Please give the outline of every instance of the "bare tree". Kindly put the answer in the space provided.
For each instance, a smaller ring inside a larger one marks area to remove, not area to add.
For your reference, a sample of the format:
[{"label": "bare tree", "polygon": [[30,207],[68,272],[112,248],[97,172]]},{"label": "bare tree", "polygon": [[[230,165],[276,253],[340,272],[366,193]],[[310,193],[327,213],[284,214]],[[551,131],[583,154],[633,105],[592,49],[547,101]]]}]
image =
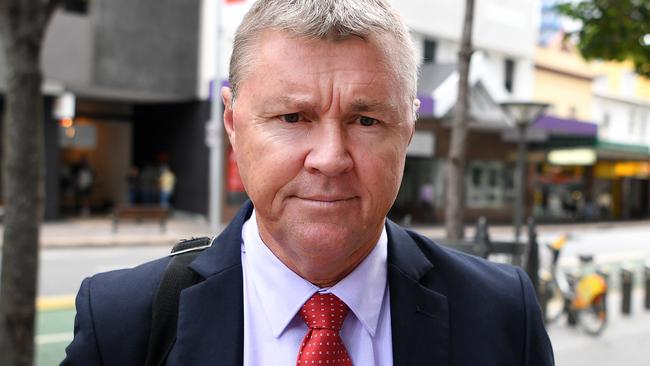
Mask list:
[{"label": "bare tree", "polygon": [[475,0],[466,0],[465,16],[460,50],[458,54],[458,69],[459,79],[457,103],[454,113],[445,179],[446,189],[445,221],[446,235],[448,239],[462,239],[464,235],[464,173],[466,162],[466,147],[467,127],[469,112],[469,71],[471,58],[473,53],[472,42],[472,36],[474,5]]},{"label": "bare tree", "polygon": [[7,86],[4,101],[3,144],[3,200],[5,205],[0,300],[0,365],[13,366],[32,366],[34,357],[34,341],[35,307],[38,267],[39,230],[43,208],[44,150],[42,76],[40,67],[41,51],[45,30],[59,0],[0,0],[0,32],[3,42],[6,61]]}]

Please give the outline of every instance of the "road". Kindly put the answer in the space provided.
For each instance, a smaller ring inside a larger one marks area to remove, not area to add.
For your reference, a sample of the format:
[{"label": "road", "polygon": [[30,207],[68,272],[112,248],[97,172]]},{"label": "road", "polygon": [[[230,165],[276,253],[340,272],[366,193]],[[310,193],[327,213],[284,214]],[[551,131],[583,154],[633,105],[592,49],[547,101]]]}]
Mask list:
[{"label": "road", "polygon": [[[86,277],[99,272],[122,268],[132,267],[147,261],[164,256],[169,252],[169,246],[130,246],[128,247],[115,247],[55,249],[46,249],[42,251],[40,259],[39,288],[39,296],[44,297],[60,296],[71,297],[77,292],[82,280]],[[71,340],[75,312],[73,306],[62,309],[39,311],[37,321],[37,335],[36,339],[37,353],[36,366],[49,366],[58,365],[64,356],[64,349]]]},{"label": "road", "polygon": [[39,296],[72,295],[77,292],[82,280],[86,277],[96,273],[115,269],[132,267],[150,260],[164,256],[169,253],[170,247],[164,246],[131,246],[125,247],[73,248],[47,249],[42,251],[40,261]]}]

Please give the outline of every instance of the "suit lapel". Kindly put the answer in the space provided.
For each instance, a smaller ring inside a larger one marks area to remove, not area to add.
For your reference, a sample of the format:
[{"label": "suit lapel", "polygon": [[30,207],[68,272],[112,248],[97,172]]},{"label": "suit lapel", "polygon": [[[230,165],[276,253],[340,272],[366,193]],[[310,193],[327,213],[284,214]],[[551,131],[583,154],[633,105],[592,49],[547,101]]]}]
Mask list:
[{"label": "suit lapel", "polygon": [[252,204],[248,201],[225,230],[215,239],[211,247],[196,258],[188,267],[205,279],[197,284],[186,289],[181,294],[179,312],[177,340],[169,359],[171,364],[188,365],[241,365],[243,361],[243,280],[241,261],[241,230],[244,222],[249,218],[252,211]]},{"label": "suit lapel", "polygon": [[425,256],[412,238],[402,229],[388,220],[387,224],[388,242],[388,278],[390,294],[392,336],[393,346],[393,360],[395,365],[449,365],[449,312],[447,298],[440,291],[444,291],[444,285],[439,276],[435,276],[436,268]]},{"label": "suit lapel", "polygon": [[[169,364],[190,365],[243,365],[243,279],[241,263],[241,231],[243,224],[250,216],[253,206],[249,201],[242,208],[227,228],[215,240],[212,246],[193,261],[189,267],[205,280],[182,291],[180,300],[177,341],[169,357]],[[423,364],[440,366],[448,365],[449,335],[449,324],[447,298],[438,291],[444,291],[440,282],[435,279],[435,269],[432,263],[427,259],[413,240],[403,229],[388,220],[387,224],[388,242],[388,280],[390,293],[393,358],[395,365]]]}]

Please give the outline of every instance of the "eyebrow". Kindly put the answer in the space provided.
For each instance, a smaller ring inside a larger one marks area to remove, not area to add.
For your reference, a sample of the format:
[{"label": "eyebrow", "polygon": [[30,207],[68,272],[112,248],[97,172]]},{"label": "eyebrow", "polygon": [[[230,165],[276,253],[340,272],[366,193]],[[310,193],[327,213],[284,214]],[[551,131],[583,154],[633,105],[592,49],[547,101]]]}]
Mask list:
[{"label": "eyebrow", "polygon": [[[361,98],[357,98],[348,105],[350,109],[353,113],[374,112],[378,112],[385,113],[397,111],[397,106],[393,103],[387,103],[374,100],[369,100]],[[291,96],[280,96],[264,103],[267,106],[280,105],[284,107],[289,107],[301,110],[313,110],[317,109],[317,105],[307,98],[303,98]]]},{"label": "eyebrow", "polygon": [[296,107],[300,109],[314,109],[314,105],[309,99],[305,98],[300,98],[285,96],[281,96],[275,99],[270,102],[280,104],[284,106]]},{"label": "eyebrow", "polygon": [[350,105],[352,112],[365,112],[372,111],[387,112],[394,111],[398,108],[392,103],[386,103],[377,101],[361,99],[355,99]]}]

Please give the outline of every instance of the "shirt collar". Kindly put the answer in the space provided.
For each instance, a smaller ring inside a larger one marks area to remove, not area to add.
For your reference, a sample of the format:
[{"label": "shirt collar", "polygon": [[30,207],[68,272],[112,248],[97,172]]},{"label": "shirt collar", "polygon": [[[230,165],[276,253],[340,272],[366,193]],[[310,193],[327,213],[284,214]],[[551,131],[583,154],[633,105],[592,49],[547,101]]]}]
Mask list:
[{"label": "shirt collar", "polygon": [[364,260],[348,275],[329,289],[321,289],[301,277],[284,265],[268,248],[262,241],[259,234],[254,210],[249,220],[245,222],[242,231],[243,249],[247,258],[246,275],[250,277],[251,282],[260,299],[265,299],[261,303],[265,314],[274,336],[279,337],[306,301],[317,291],[333,293],[348,305],[351,311],[359,320],[371,336],[375,335],[387,282],[387,234],[384,226],[378,243]]}]

